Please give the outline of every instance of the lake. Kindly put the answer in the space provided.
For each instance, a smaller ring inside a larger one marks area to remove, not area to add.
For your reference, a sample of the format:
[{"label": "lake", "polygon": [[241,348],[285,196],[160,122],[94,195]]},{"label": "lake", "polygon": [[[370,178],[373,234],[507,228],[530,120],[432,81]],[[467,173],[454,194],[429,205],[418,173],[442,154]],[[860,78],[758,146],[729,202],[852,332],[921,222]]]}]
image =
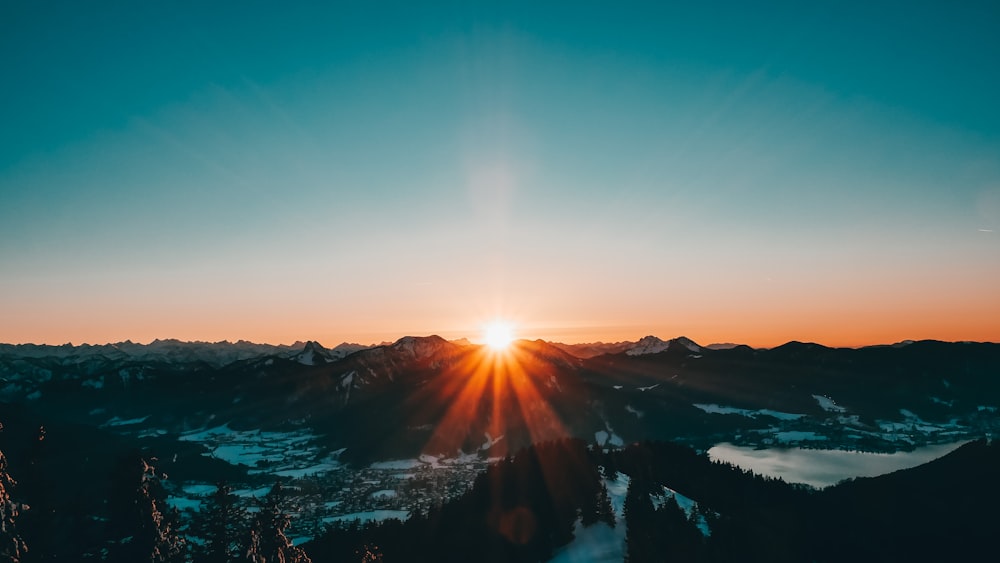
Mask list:
[{"label": "lake", "polygon": [[819,488],[829,486],[848,478],[876,476],[920,465],[948,454],[966,442],[923,446],[909,452],[877,453],[854,451],[796,448],[779,448],[759,449],[722,443],[710,448],[707,453],[712,460],[724,461],[766,476],[779,477],[788,483],[803,483]]}]

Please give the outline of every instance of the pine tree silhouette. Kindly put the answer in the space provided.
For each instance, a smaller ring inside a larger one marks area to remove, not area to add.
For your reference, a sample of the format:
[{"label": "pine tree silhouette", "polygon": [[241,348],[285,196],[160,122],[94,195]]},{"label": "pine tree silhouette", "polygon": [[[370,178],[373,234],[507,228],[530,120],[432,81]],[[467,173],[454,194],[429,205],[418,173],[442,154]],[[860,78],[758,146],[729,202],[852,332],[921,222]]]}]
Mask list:
[{"label": "pine tree silhouette", "polygon": [[613,529],[616,525],[616,519],[606,484],[601,482],[597,495],[597,515],[598,521],[602,521],[606,523]]},{"label": "pine tree silhouette", "polygon": [[121,480],[115,479],[117,492],[109,501],[110,514],[108,532],[111,542],[108,548],[107,561],[118,561],[132,563],[179,563],[185,561],[186,543],[178,533],[179,515],[176,510],[169,509],[166,503],[166,495],[160,482],[166,475],[159,474],[150,462],[138,456],[127,456],[119,465],[115,475]]},{"label": "pine tree silhouette", "polygon": [[246,534],[246,512],[238,505],[236,496],[232,494],[232,487],[222,481],[217,485],[217,489],[205,502],[204,508],[201,512],[199,531],[205,542],[196,561],[200,563],[227,563],[239,560],[242,550],[241,541]]},{"label": "pine tree silhouette", "polygon": [[280,481],[271,488],[252,523],[247,544],[246,561],[253,563],[311,563],[310,559],[302,549],[294,546],[285,533],[291,522],[291,517],[283,510],[284,494]]},{"label": "pine tree silhouette", "polygon": [[625,563],[643,563],[657,560],[655,549],[655,533],[653,525],[654,508],[650,499],[648,484],[643,480],[633,473],[626,495],[624,510],[626,529],[626,546]]},{"label": "pine tree silhouette", "polygon": [[8,474],[7,459],[2,451],[0,451],[0,561],[12,563],[19,563],[28,550],[26,544],[17,532],[16,521],[21,510],[28,507],[16,502],[11,498],[12,491],[16,485],[16,481]]}]

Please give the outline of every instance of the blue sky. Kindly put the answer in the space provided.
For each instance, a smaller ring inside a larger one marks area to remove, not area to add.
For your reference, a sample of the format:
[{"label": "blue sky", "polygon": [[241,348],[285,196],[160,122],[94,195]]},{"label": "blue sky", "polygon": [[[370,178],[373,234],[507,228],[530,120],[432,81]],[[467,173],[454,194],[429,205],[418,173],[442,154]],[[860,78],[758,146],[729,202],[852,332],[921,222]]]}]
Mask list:
[{"label": "blue sky", "polygon": [[468,335],[493,315],[515,318],[526,336],[578,340],[632,338],[648,333],[769,344],[794,338],[856,344],[917,337],[1000,339],[1000,311],[1000,103],[1000,8],[988,3],[711,4],[679,7],[666,3],[460,3],[425,6],[369,2],[282,6],[259,3],[104,3],[98,8],[71,3],[7,2],[0,9],[0,181],[0,340],[65,342],[153,338],[372,341],[408,334]]}]

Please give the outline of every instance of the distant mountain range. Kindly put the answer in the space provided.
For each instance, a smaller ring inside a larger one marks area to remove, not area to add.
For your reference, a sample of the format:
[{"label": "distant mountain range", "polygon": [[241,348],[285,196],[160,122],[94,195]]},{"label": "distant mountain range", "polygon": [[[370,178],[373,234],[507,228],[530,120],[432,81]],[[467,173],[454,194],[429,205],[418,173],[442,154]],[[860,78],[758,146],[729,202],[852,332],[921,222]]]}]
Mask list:
[{"label": "distant mountain range", "polygon": [[[498,356],[481,346],[433,337],[405,337],[387,345],[340,344],[330,350],[313,341],[287,346],[159,340],[146,345],[129,342],[82,346],[0,345],[0,401],[23,404],[51,416],[128,432],[159,432],[169,436],[220,421],[251,428],[305,425],[317,433],[329,450],[347,448],[347,456],[413,456],[426,447],[444,448],[435,455],[475,450],[484,442],[500,453],[547,437],[576,436],[606,445],[651,438],[675,440],[702,447],[723,439],[754,445],[809,443],[888,450],[963,436],[976,437],[992,427],[1000,400],[1000,344],[925,341],[845,350],[794,341],[766,351],[740,345],[702,346],[683,336],[665,341],[650,335],[635,342],[569,345],[542,341],[516,341],[506,356]],[[439,429],[462,408],[461,431]],[[142,423],[119,425],[113,422],[141,419]]]},{"label": "distant mountain range", "polygon": [[356,351],[372,347],[358,344],[343,343],[329,350],[316,342],[297,342],[291,345],[258,344],[242,340],[235,342],[222,341],[218,342],[184,341],[174,339],[158,340],[146,344],[140,344],[129,341],[97,345],[85,344],[80,345],[0,344],[0,356],[27,358],[60,358],[75,361],[87,361],[93,359],[182,362],[204,362],[217,368],[237,361],[264,356],[275,356],[295,359],[308,365],[314,359],[318,361],[333,361]]},{"label": "distant mountain range", "polygon": [[[202,361],[218,368],[233,362],[263,356],[274,356],[293,359],[309,366],[314,361],[324,363],[340,359],[354,352],[373,348],[391,346],[399,342],[421,337],[404,337],[398,341],[367,345],[345,342],[328,349],[317,341],[297,342],[289,345],[258,343],[241,340],[234,342],[183,341],[175,339],[157,339],[146,345],[129,341],[96,345],[88,344],[0,344],[0,355],[27,358],[55,357],[82,360],[95,357],[110,359],[124,359],[166,361]],[[696,353],[704,349],[722,350],[749,346],[733,343],[713,343],[703,347],[683,335],[666,341],[650,334],[636,341],[625,341],[609,343],[599,342],[571,344],[552,342],[547,343],[579,358],[585,359],[610,354],[642,355],[659,353],[678,346]],[[477,346],[465,338],[450,341],[459,346]],[[901,347],[914,343],[914,341],[903,341],[890,346]]]},{"label": "distant mountain range", "polygon": [[[266,356],[273,356],[293,359],[307,365],[316,362],[324,363],[334,361],[361,350],[394,345],[392,341],[368,345],[344,342],[328,349],[317,341],[297,342],[289,345],[258,343],[241,340],[234,342],[183,341],[175,339],[158,339],[146,344],[135,343],[129,340],[105,344],[56,345],[42,344],[0,344],[0,356],[27,358],[43,358],[52,357],[83,361],[93,358],[120,360],[187,362],[201,361],[215,367],[220,367],[237,361]],[[574,344],[554,342],[548,343],[576,357],[585,359],[601,355],[625,353],[635,355],[663,352],[673,345],[697,351],[703,348],[684,336],[665,341],[651,334],[636,341],[605,343],[601,342]],[[742,346],[738,344],[707,344],[706,349],[727,349]],[[477,346],[465,338],[450,341],[459,346]],[[416,337],[405,337],[399,340],[403,341]]]}]

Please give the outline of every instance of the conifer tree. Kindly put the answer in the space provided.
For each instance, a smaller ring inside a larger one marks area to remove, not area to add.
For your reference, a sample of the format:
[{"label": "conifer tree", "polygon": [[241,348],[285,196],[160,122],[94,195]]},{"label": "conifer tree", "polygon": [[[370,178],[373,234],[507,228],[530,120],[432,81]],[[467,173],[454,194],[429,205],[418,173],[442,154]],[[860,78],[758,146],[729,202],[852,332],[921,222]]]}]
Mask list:
[{"label": "conifer tree", "polygon": [[598,522],[606,522],[611,528],[615,527],[616,522],[607,488],[603,481],[598,481],[595,492],[586,499],[580,510],[581,523],[584,527],[588,527]]},{"label": "conifer tree", "polygon": [[670,496],[655,513],[652,523],[658,531],[656,549],[657,554],[664,559],[681,563],[701,560],[702,537],[700,532],[688,517],[684,510],[680,508],[674,496]]},{"label": "conifer tree", "polygon": [[166,495],[161,482],[166,476],[157,472],[156,468],[150,463],[143,460],[143,473],[139,494],[138,503],[142,510],[147,528],[148,540],[151,544],[150,560],[154,563],[172,563],[184,561],[185,541],[179,534],[179,514],[177,510],[169,508],[166,502]]},{"label": "conifer tree", "polygon": [[294,546],[285,533],[291,522],[291,517],[283,510],[284,494],[280,482],[274,485],[266,497],[252,523],[247,544],[246,560],[251,563],[311,563],[310,559],[302,549]]},{"label": "conifer tree", "polygon": [[608,490],[606,484],[601,482],[597,495],[597,513],[598,521],[602,521],[606,523],[613,529],[616,525],[616,519]]},{"label": "conifer tree", "polygon": [[205,542],[199,562],[206,563],[228,563],[239,559],[242,547],[241,540],[245,534],[245,523],[246,513],[237,503],[237,498],[232,493],[232,487],[223,482],[217,485],[217,489],[206,501],[205,506],[201,513],[202,522],[201,529],[201,535]]},{"label": "conifer tree", "polygon": [[109,529],[111,540],[108,550],[108,560],[132,563],[174,563],[184,561],[186,545],[184,539],[179,536],[179,516],[176,510],[168,509],[161,481],[165,476],[158,473],[151,463],[140,457],[128,456],[119,467],[117,476],[123,480],[115,484],[124,490],[111,499]]},{"label": "conifer tree", "polygon": [[596,494],[587,496],[579,510],[580,520],[581,525],[586,528],[598,522],[599,520],[599,497],[600,489]]},{"label": "conifer tree", "polygon": [[0,450],[0,560],[12,563],[19,563],[28,550],[26,544],[17,532],[16,523],[20,510],[26,507],[14,501],[11,496],[12,491],[16,484],[15,480],[8,474],[7,460],[4,453]]},{"label": "conifer tree", "polygon": [[656,561],[654,532],[653,525],[654,508],[651,501],[648,488],[642,479],[633,474],[626,495],[624,511],[626,530],[626,548],[625,563],[643,563],[649,561]]}]

